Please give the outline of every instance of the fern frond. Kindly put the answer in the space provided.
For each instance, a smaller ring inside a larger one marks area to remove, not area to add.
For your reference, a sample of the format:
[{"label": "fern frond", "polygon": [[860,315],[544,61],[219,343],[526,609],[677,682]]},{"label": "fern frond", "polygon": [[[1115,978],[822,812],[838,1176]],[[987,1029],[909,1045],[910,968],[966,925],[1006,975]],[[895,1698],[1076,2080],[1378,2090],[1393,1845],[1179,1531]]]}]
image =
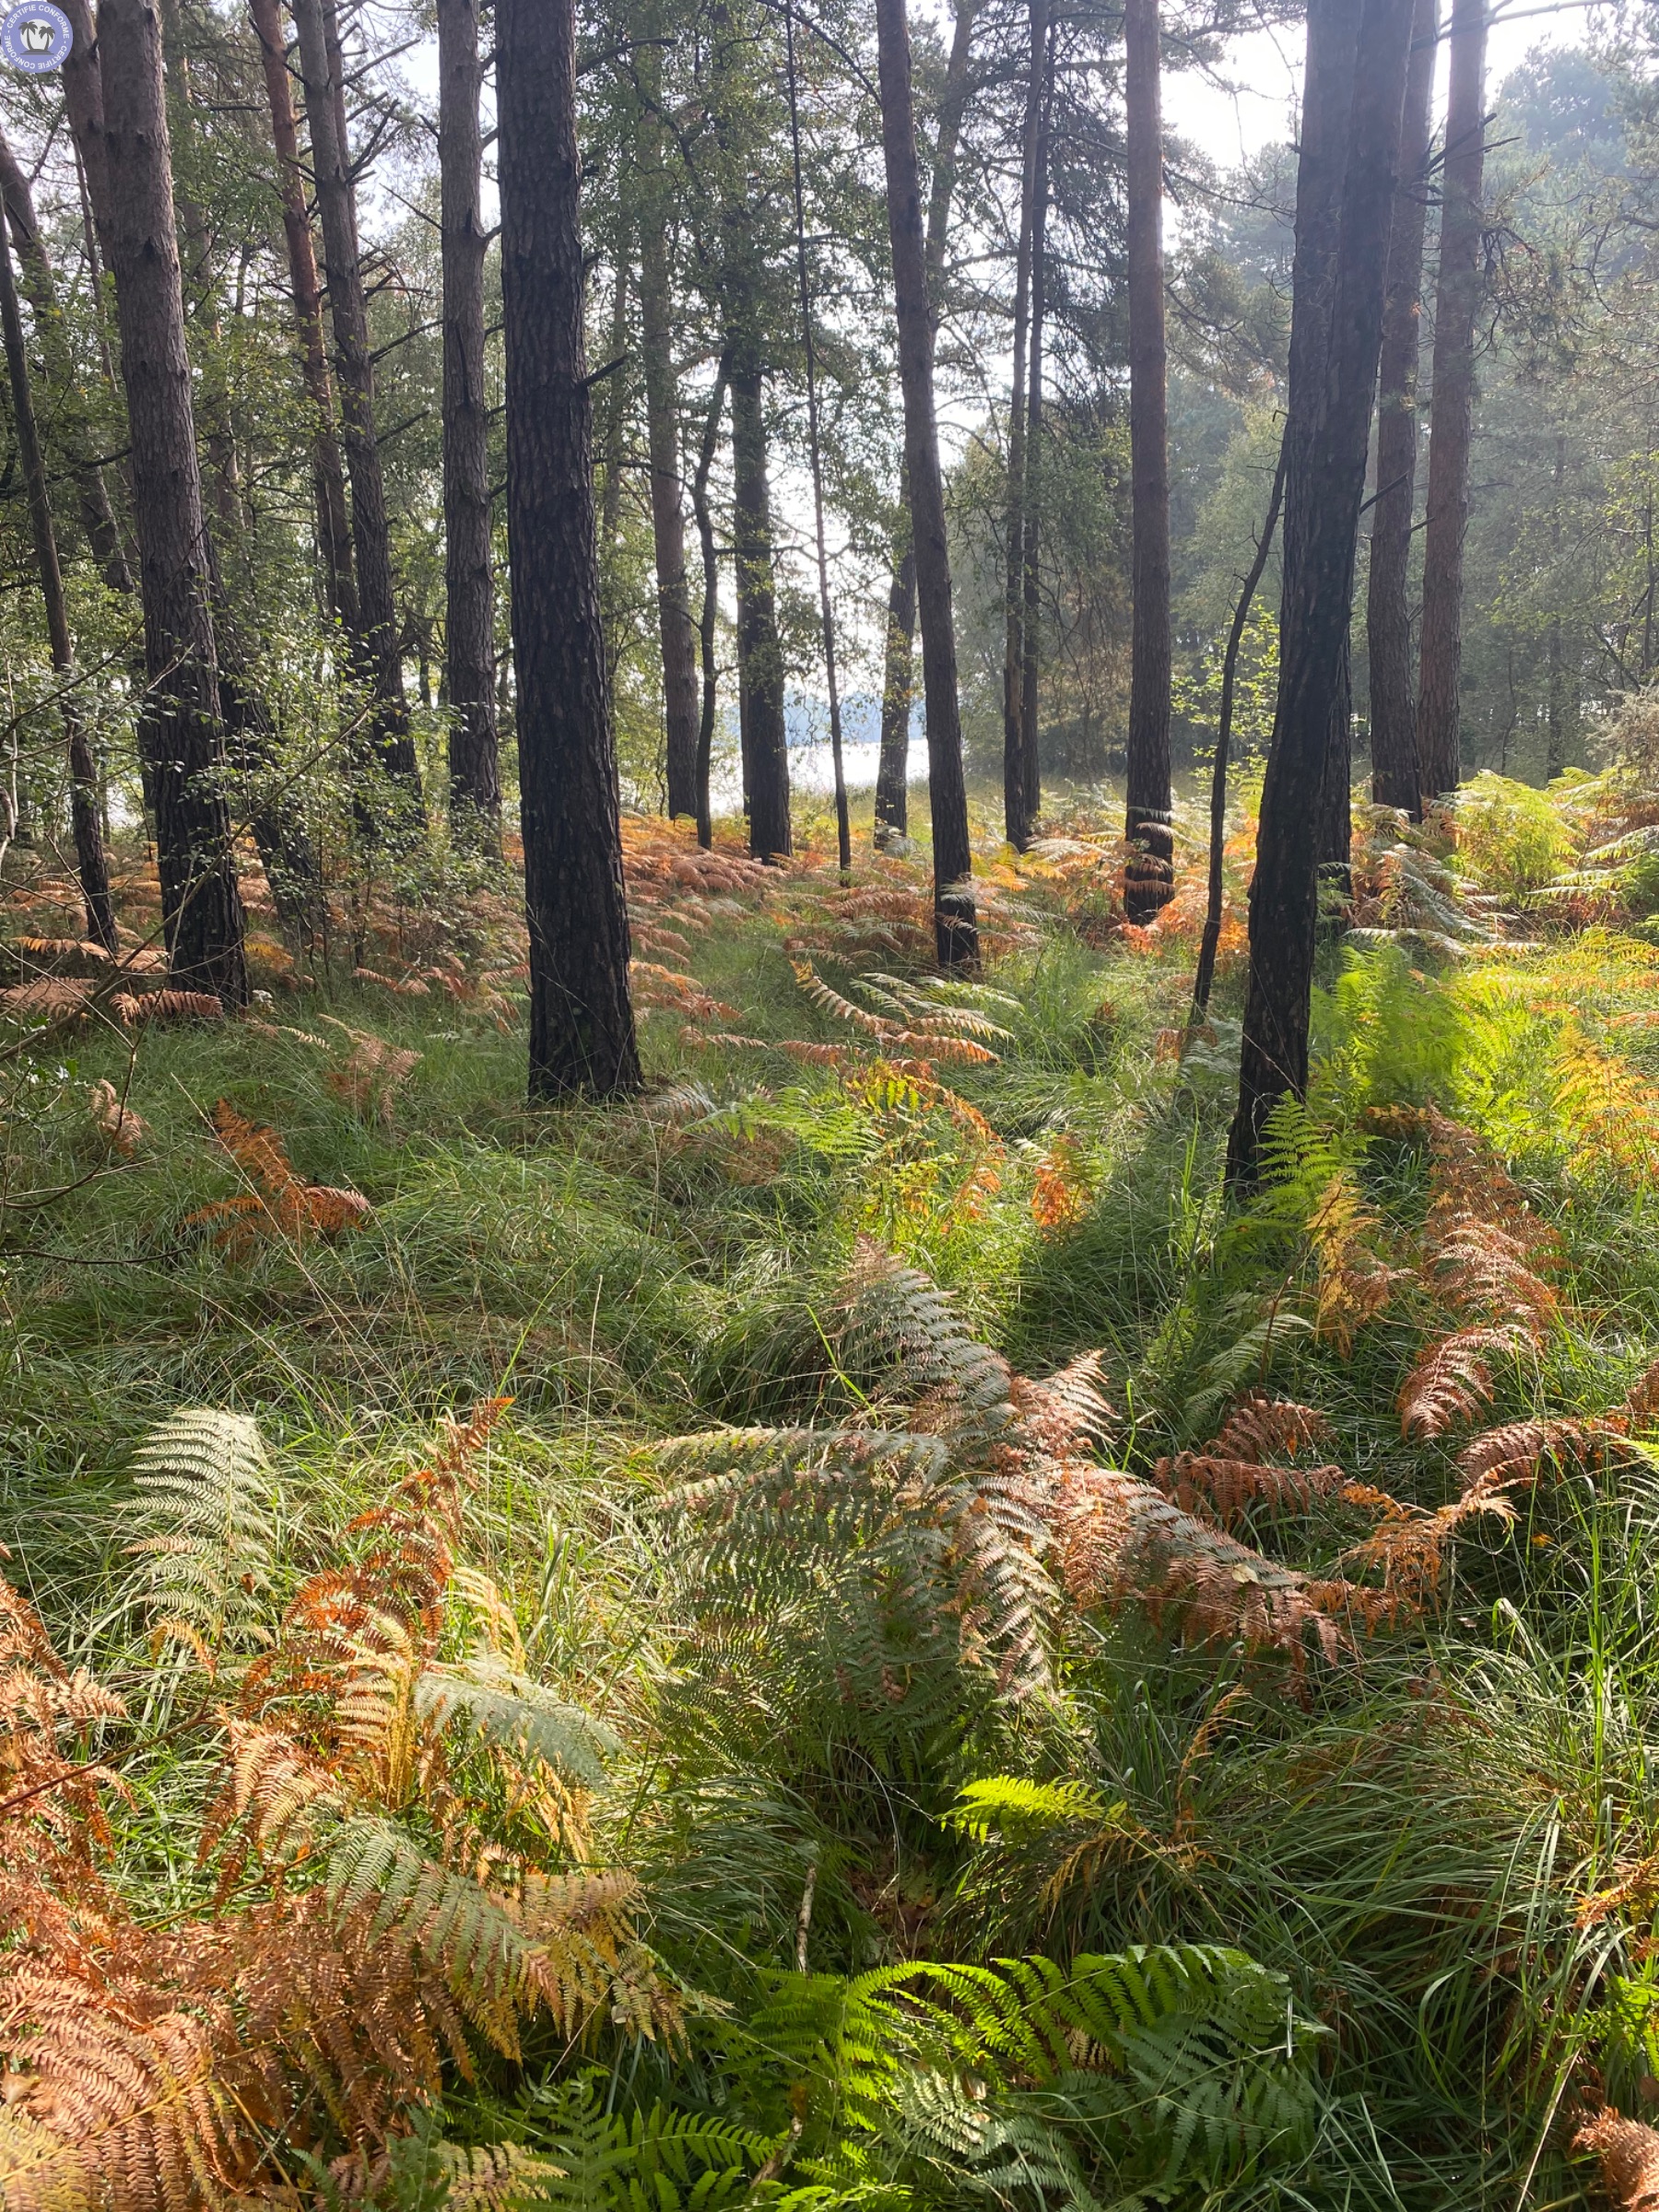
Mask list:
[{"label": "fern frond", "polygon": [[128,1552],[139,1559],[135,1593],[156,1616],[188,1623],[211,1649],[254,1626],[272,1580],[276,1541],[274,1470],[257,1425],[251,1418],[215,1408],[185,1408],[150,1430],[133,1460],[135,1495],[123,1515],[130,1534]]},{"label": "fern frond", "polygon": [[416,1685],[416,1707],[422,1719],[441,1729],[461,1722],[488,1743],[539,1760],[564,1781],[595,1788],[604,1782],[608,1762],[622,1747],[616,1733],[582,1709],[556,1699],[544,1686],[485,1653],[460,1666],[429,1666]]}]

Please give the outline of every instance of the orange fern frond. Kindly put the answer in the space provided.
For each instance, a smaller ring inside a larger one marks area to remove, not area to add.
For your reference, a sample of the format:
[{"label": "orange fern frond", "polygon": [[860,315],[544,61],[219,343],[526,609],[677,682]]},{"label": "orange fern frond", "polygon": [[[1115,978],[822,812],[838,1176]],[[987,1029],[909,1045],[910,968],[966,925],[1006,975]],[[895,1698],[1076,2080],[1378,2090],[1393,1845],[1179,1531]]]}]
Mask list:
[{"label": "orange fern frond", "polygon": [[1572,2137],[1572,2148],[1595,2157],[1599,2165],[1602,2188],[1610,2204],[1623,2212],[1659,2212],[1659,2132],[1633,2120],[1623,2118],[1614,2108],[1606,2107],[1581,2124]]},{"label": "orange fern frond", "polygon": [[90,1086],[91,1111],[93,1121],[113,1150],[128,1160],[135,1158],[140,1147],[148,1138],[148,1128],[135,1110],[127,1105],[110,1080],[104,1079]]},{"label": "orange fern frond", "polygon": [[117,993],[110,1000],[111,1009],[124,1026],[135,1027],[193,1021],[221,1022],[225,1019],[225,1006],[216,994],[170,987],[140,994]]},{"label": "orange fern frond", "polygon": [[1419,1357],[1401,1388],[1396,1403],[1404,1436],[1427,1439],[1440,1436],[1458,1421],[1472,1418],[1481,1406],[1490,1403],[1494,1389],[1489,1358],[1500,1354],[1514,1355],[1524,1340],[1519,1333],[1498,1326],[1479,1325],[1458,1330],[1433,1342]]}]

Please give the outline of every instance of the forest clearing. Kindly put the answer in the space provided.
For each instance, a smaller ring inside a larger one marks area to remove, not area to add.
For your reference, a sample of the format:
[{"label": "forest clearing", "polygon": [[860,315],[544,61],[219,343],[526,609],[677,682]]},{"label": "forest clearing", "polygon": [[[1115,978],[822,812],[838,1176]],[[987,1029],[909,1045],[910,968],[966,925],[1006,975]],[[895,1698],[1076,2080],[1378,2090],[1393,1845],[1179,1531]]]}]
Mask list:
[{"label": "forest clearing", "polygon": [[1471,0],[38,0],[0,20],[0,2212],[1659,2212],[1659,1124],[1658,14]]}]

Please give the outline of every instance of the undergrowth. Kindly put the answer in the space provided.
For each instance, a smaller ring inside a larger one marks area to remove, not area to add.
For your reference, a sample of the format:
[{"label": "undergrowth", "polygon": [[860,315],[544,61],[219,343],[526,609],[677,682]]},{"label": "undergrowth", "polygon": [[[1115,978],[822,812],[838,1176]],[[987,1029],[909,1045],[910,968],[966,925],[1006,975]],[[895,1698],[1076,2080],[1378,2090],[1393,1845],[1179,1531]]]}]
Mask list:
[{"label": "undergrowth", "polygon": [[267,939],[253,1016],[217,1022],[76,946],[63,886],[41,875],[13,893],[6,943],[0,1642],[0,2186],[6,2206],[508,2203],[676,2212],[737,2206],[1507,2206],[1648,2201],[1659,2147],[1641,2122],[1659,2092],[1659,1668],[1651,1583],[1659,1524],[1659,1052],[1640,806],[1616,783],[1522,800],[1490,782],[1471,794],[1464,838],[1371,815],[1356,843],[1354,929],[1324,946],[1311,1096],[1277,1120],[1263,1196],[1230,1216],[1217,1188],[1237,1059],[1238,920],[1230,913],[1215,1018],[1186,1029],[1198,906],[1190,888],[1150,931],[1122,922],[1119,851],[1090,817],[985,875],[983,977],[934,977],[926,875],[908,858],[768,870],[649,822],[627,825],[647,1089],[622,1107],[524,1105],[517,923],[499,887],[371,922],[355,975],[315,976]]}]

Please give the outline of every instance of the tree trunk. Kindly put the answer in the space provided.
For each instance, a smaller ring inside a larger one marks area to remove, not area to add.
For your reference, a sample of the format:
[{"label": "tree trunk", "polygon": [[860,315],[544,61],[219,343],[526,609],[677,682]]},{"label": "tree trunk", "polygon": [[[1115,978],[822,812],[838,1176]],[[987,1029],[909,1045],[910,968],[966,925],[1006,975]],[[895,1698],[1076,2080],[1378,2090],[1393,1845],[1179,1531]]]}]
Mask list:
[{"label": "tree trunk", "polygon": [[1332,706],[1340,690],[1381,336],[1385,260],[1399,154],[1401,112],[1414,0],[1312,0],[1298,195],[1286,464],[1284,573],[1277,711],[1264,793],[1250,912],[1250,977],[1244,1025],[1239,1107],[1229,1143],[1228,1182],[1237,1191],[1255,1183],[1265,1121],[1280,1097],[1306,1092],[1311,987],[1316,933],[1320,804],[1329,766]]},{"label": "tree trunk", "polygon": [[373,748],[382,767],[407,788],[409,807],[418,807],[419,777],[405,693],[382,465],[376,439],[372,372],[357,230],[354,182],[340,123],[343,96],[331,58],[338,39],[333,36],[333,0],[291,0],[301,65],[341,407],[346,465],[351,489],[351,516],[360,625],[359,633],[362,663],[375,702]]},{"label": "tree trunk", "polygon": [[776,622],[772,532],[761,367],[751,340],[732,341],[729,377],[733,416],[734,534],[742,738],[748,776],[750,851],[764,860],[787,855],[792,849],[782,653]]},{"label": "tree trunk", "polygon": [[718,562],[708,496],[708,481],[712,463],[728,378],[727,364],[723,355],[709,405],[693,485],[693,506],[701,553],[703,593],[699,628],[701,676],[701,689],[696,770],[696,815],[700,847],[712,849],[711,769],[716,707],[715,628],[718,610]]},{"label": "tree trunk", "polygon": [[900,528],[901,545],[891,577],[888,609],[877,771],[874,813],[877,832],[884,826],[903,835],[908,830],[908,760],[913,694],[913,640],[916,607],[914,551],[909,537],[909,474],[900,468],[900,498],[903,514]]},{"label": "tree trunk", "polygon": [[482,157],[477,0],[438,0],[443,353],[442,436],[445,543],[445,660],[452,831],[461,844],[500,853],[500,790],[494,701],[494,609],[488,451],[489,414],[486,380],[484,283],[486,232],[480,210]]},{"label": "tree trunk", "polygon": [[640,214],[640,307],[660,645],[663,663],[667,802],[670,818],[699,813],[699,712],[696,653],[686,560],[679,407],[673,352],[673,306],[667,253],[668,193],[663,145],[660,48],[642,46],[637,58],[645,106],[639,130],[639,150],[644,185]]},{"label": "tree trunk", "polygon": [[1418,441],[1418,390],[1423,257],[1430,155],[1432,88],[1438,41],[1439,0],[1417,0],[1403,114],[1400,179],[1391,227],[1379,382],[1376,499],[1372,515],[1367,618],[1373,799],[1420,820],[1421,808],[1407,590]]},{"label": "tree trunk", "polygon": [[1021,725],[1023,698],[1028,406],[1026,391],[1033,246],[1040,186],[1042,89],[1046,55],[1047,0],[1029,0],[1030,47],[1024,132],[1020,209],[1017,250],[1006,514],[1005,646],[1003,697],[1005,834],[1009,843],[1022,851],[1028,840]]},{"label": "tree trunk", "polygon": [[114,275],[130,432],[149,690],[145,705],[144,743],[150,759],[165,928],[175,978],[183,986],[215,993],[230,1007],[247,1000],[242,911],[232,858],[203,511],[174,218],[163,77],[160,20],[151,0],[102,0],[98,29],[105,69],[98,153],[108,188],[111,266]]},{"label": "tree trunk", "polygon": [[[4,133],[0,131],[0,195],[21,270],[23,292],[31,305],[36,338],[44,359],[48,386],[67,404],[76,387],[76,375],[65,338],[64,317],[53,270],[40,229],[29,183]],[[110,588],[127,598],[136,591],[122,534],[111,501],[101,465],[87,453],[84,432],[73,428],[65,441],[76,485],[82,529]]]},{"label": "tree trunk", "polygon": [[74,657],[46,478],[33,406],[21,319],[8,245],[0,235],[0,324],[13,406],[13,426],[27,496],[53,672],[61,678],[60,702],[69,760],[72,825],[88,935],[112,954],[118,947],[97,798],[97,771],[71,683]]},{"label": "tree trunk", "polygon": [[1326,770],[1321,796],[1318,855],[1320,877],[1328,896],[1345,904],[1351,892],[1352,810],[1351,806],[1352,760],[1351,610],[1349,625],[1343,632],[1337,676],[1333,693],[1327,735]]},{"label": "tree trunk", "polygon": [[1424,606],[1420,651],[1418,744],[1424,797],[1453,792],[1461,778],[1459,729],[1464,541],[1468,517],[1468,470],[1473,425],[1475,322],[1482,288],[1480,261],[1484,149],[1483,96],[1488,0],[1453,0],[1450,28],[1450,76],[1433,360],[1424,561]]},{"label": "tree trunk", "polygon": [[814,502],[815,534],[838,834],[839,866],[844,875],[852,865],[849,813],[842,747],[842,734],[835,653],[835,633],[829,576],[811,297],[805,219],[793,5],[785,0],[787,85],[791,138],[794,212],[807,409],[808,454]]},{"label": "tree trunk", "polygon": [[1132,506],[1132,672],[1126,771],[1125,839],[1140,851],[1125,870],[1124,900],[1127,919],[1141,925],[1150,921],[1172,895],[1173,867],[1170,734],[1171,686],[1170,515],[1162,211],[1163,191],[1159,0],[1126,0],[1124,23]]},{"label": "tree trunk", "polygon": [[1267,560],[1280,514],[1286,471],[1286,448],[1282,440],[1266,514],[1252,562],[1240,592],[1224,654],[1216,751],[1211,787],[1206,911],[1194,982],[1192,1024],[1200,1024],[1207,1014],[1222,920],[1226,808],[1237,662],[1248,617]]},{"label": "tree trunk", "polygon": [[304,388],[313,415],[312,469],[318,539],[326,599],[331,614],[354,639],[360,626],[343,466],[335,427],[332,384],[323,325],[321,284],[316,262],[278,0],[249,0],[250,18],[260,49],[276,166],[276,179]]},{"label": "tree trunk", "polygon": [[979,951],[961,745],[950,569],[934,398],[933,335],[915,136],[906,0],[877,0],[879,85],[912,522],[922,635],[934,860],[936,950],[940,964],[947,969],[976,966]]},{"label": "tree trunk", "polygon": [[614,561],[619,527],[627,411],[627,347],[629,269],[627,261],[619,256],[613,292],[608,352],[599,372],[604,383],[605,429],[601,456],[603,464],[603,498],[600,518],[600,554],[602,571]]},{"label": "tree trunk", "polygon": [[506,395],[508,520],[531,990],[530,1090],[541,1098],[582,1089],[605,1096],[638,1088],[641,1075],[629,984],[629,936],[619,832],[619,802],[601,619],[592,460],[592,413],[584,349],[573,0],[498,0],[495,7]]},{"label": "tree trunk", "polygon": [[1026,470],[1022,559],[1021,663],[1019,726],[1020,818],[1028,841],[1041,807],[1038,737],[1041,632],[1040,581],[1041,477],[1044,320],[1046,302],[1046,226],[1049,198],[1049,169],[1055,34],[1050,22],[1043,71],[1044,88],[1040,131],[1030,253],[1030,328],[1028,381]]},{"label": "tree trunk", "polygon": [[[1553,611],[1547,630],[1547,781],[1553,782],[1566,768],[1566,729],[1563,710],[1563,655],[1559,611]],[[1558,433],[1554,465],[1550,535],[1552,559],[1559,565],[1561,539],[1560,519],[1565,474],[1566,437]]]},{"label": "tree trunk", "polygon": [[[900,492],[900,521],[888,602],[875,821],[904,834],[908,827],[908,755],[913,689],[913,640],[916,610],[914,558],[909,533],[909,477],[901,466]],[[956,175],[956,154],[968,97],[972,33],[981,0],[958,0],[952,44],[936,120],[935,158],[930,188],[926,246],[931,297],[935,327],[942,304],[939,299]]]}]

